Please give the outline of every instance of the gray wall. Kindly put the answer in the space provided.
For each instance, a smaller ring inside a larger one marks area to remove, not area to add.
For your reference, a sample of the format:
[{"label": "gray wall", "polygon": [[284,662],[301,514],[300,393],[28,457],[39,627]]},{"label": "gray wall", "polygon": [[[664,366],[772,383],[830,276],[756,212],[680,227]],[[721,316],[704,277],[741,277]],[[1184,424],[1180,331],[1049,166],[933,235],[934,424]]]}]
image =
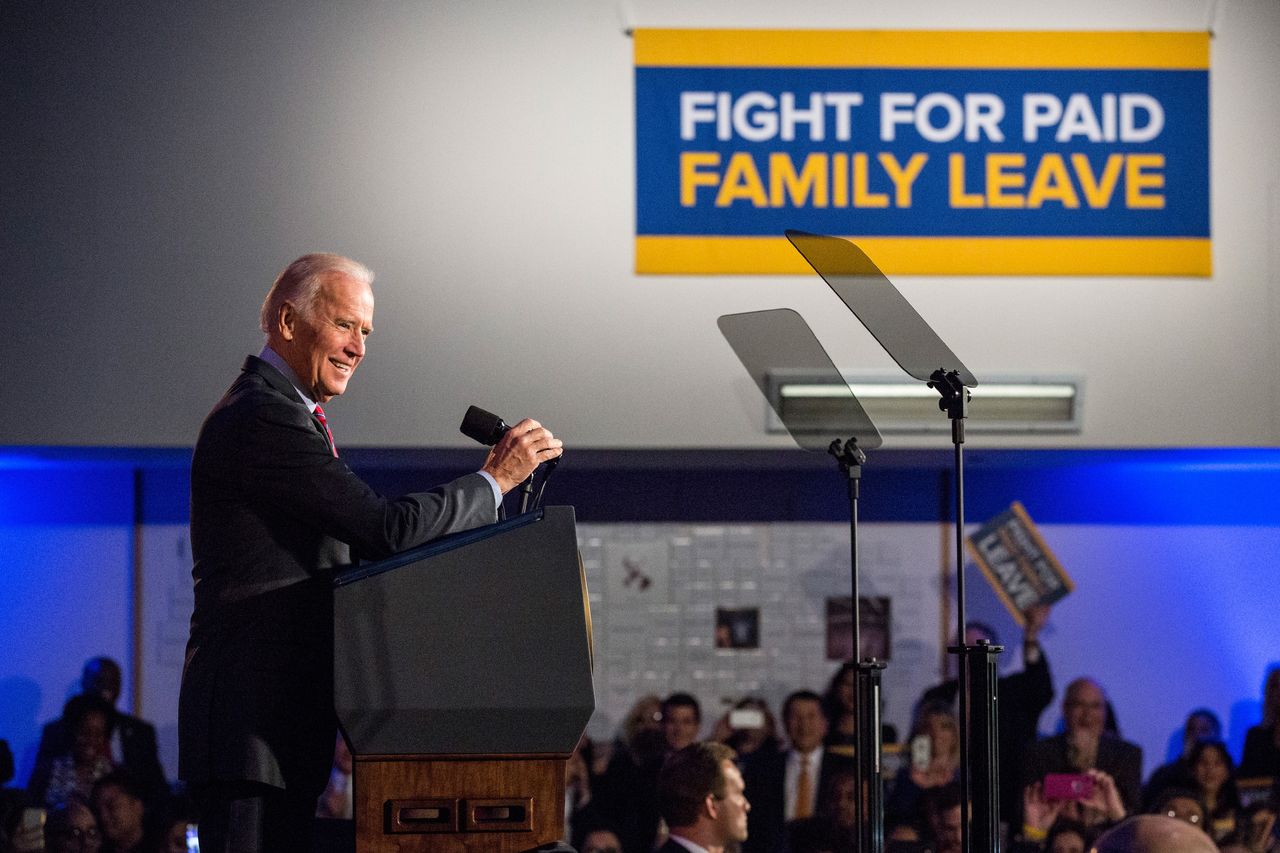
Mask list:
[{"label": "gray wall", "polygon": [[[20,373],[0,410],[0,444],[187,445],[245,353],[257,350],[256,311],[268,283],[285,263],[305,250],[326,249],[353,254],[378,271],[376,330],[362,374],[330,415],[341,444],[405,446],[462,442],[455,425],[471,401],[513,417],[534,412],[579,447],[762,446],[786,440],[763,434],[761,407],[713,324],[719,313],[788,305],[803,311],[844,369],[891,369],[887,359],[851,319],[840,314],[817,278],[634,276],[634,127],[630,27],[946,28],[1212,30],[1212,211],[1215,273],[1212,279],[1078,278],[900,278],[907,295],[975,373],[1078,374],[1087,380],[1084,430],[1079,436],[976,437],[975,445],[1268,445],[1280,438],[1280,391],[1258,368],[1276,363],[1280,125],[1280,6],[1271,0],[1148,0],[1141,2],[1003,0],[981,4],[832,2],[558,2],[132,3],[15,1],[0,6],[4,169],[0,171],[0,280],[10,359]],[[893,439],[900,446],[938,441],[918,437]]]}]

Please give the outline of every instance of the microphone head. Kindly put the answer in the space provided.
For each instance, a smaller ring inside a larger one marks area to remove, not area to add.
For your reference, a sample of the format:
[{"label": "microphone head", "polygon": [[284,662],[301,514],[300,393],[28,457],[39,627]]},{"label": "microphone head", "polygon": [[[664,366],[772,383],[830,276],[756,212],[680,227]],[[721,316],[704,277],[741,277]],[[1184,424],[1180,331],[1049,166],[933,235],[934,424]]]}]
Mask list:
[{"label": "microphone head", "polygon": [[473,405],[468,408],[460,427],[460,431],[468,437],[486,446],[491,446],[497,443],[510,428],[500,417]]}]

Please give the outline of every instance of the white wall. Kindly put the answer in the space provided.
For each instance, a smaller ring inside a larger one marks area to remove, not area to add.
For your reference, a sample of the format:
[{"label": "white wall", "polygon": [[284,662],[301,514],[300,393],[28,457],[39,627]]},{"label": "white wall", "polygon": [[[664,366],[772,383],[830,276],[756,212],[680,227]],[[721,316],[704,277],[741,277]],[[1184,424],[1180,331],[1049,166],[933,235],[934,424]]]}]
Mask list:
[{"label": "white wall", "polygon": [[[973,437],[975,445],[1267,445],[1280,438],[1280,390],[1258,368],[1276,363],[1280,150],[1280,6],[1270,0],[1150,0],[1126,3],[997,0],[981,4],[723,0],[719,2],[392,3],[146,4],[5,3],[1,30],[16,84],[3,90],[4,148],[14,156],[2,179],[1,299],[24,375],[0,410],[0,443],[189,445],[209,407],[259,340],[255,313],[271,277],[301,252],[324,247],[358,256],[379,271],[377,327],[367,363],[330,420],[346,446],[461,443],[455,426],[471,401],[513,417],[535,412],[577,446],[760,446],[786,441],[762,434],[763,412],[713,321],[722,312],[788,305],[802,311],[845,369],[888,368],[888,360],[851,319],[839,314],[817,277],[637,277],[631,272],[634,222],[634,114],[630,27],[1097,29],[1214,30],[1211,58],[1213,278],[900,278],[902,290],[975,373],[1077,373],[1087,380],[1084,430],[1079,436]],[[72,404],[93,410],[92,425],[72,415]],[[895,446],[936,440],[893,438]]]}]

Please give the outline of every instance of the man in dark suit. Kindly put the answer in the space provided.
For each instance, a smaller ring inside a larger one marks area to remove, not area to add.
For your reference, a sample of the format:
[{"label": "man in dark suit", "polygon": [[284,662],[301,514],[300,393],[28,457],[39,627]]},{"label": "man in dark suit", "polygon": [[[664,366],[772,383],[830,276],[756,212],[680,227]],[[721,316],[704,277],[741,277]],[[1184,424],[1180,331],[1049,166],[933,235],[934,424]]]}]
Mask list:
[{"label": "man in dark suit", "polygon": [[734,761],[735,751],[721,744],[707,742],[692,744],[669,755],[665,761],[658,778],[658,797],[660,811],[669,828],[669,838],[656,853],[722,853],[748,838],[748,817],[751,807],[745,795],[743,779]]},{"label": "man in dark suit", "polygon": [[180,774],[201,803],[201,848],[208,853],[305,850],[310,841],[312,815],[328,778],[336,723],[333,707],[332,569],[351,562],[351,548],[364,557],[380,558],[441,535],[494,522],[501,497],[542,463],[560,455],[563,445],[534,420],[520,421],[496,444],[480,470],[438,488],[393,499],[380,496],[355,475],[338,456],[321,404],[341,394],[364,356],[373,318],[372,274],[359,263],[336,255],[314,254],[296,260],[277,278],[263,305],[260,324],[268,339],[260,357],[248,357],[238,378],[208,416],[195,446],[191,477],[191,533],[195,600],[179,705]]},{"label": "man in dark suit", "polygon": [[[1025,750],[1036,741],[1039,718],[1052,701],[1054,690],[1047,658],[1037,639],[1046,624],[1051,609],[1046,605],[1035,605],[1025,610],[1022,644],[1024,670],[999,678],[997,692],[999,699],[998,717],[1000,801],[1000,818],[1016,827],[1021,825],[1022,791],[1018,784],[1023,767]],[[933,703],[941,703],[958,712],[957,698],[959,693],[958,679],[952,678],[925,691],[916,705],[916,713]],[[972,646],[983,638],[998,646],[999,641],[990,625],[975,621],[967,624],[965,642]]]},{"label": "man in dark suit", "polygon": [[[1069,684],[1065,691],[1062,708],[1065,728],[1062,734],[1038,741],[1027,749],[1023,786],[1043,781],[1045,775],[1051,773],[1079,773],[1094,769],[1109,775],[1118,791],[1125,811],[1131,815],[1137,808],[1140,800],[1142,761],[1142,748],[1105,733],[1106,698],[1100,686],[1090,678],[1079,678]],[[1109,820],[1118,820],[1123,814],[1107,815]]]},{"label": "man in dark suit", "polygon": [[[115,764],[128,770],[142,790],[144,800],[151,810],[160,807],[168,794],[168,784],[158,758],[156,732],[152,724],[115,708],[122,690],[122,674],[119,664],[109,657],[95,657],[85,663],[80,681],[82,693],[100,696],[113,708],[113,716],[109,722],[111,758]],[[31,778],[46,778],[55,758],[70,753],[72,746],[72,733],[68,731],[64,719],[60,717],[44,725]]]},{"label": "man in dark suit", "polygon": [[833,776],[842,771],[853,774],[854,760],[823,748],[829,724],[822,708],[821,697],[812,691],[802,690],[793,693],[784,700],[782,715],[790,746],[789,750],[778,752],[757,751],[748,761],[744,772],[747,796],[753,804],[749,837],[743,848],[744,853],[771,853],[783,849],[787,822],[812,817],[818,812],[818,793],[833,783]]}]

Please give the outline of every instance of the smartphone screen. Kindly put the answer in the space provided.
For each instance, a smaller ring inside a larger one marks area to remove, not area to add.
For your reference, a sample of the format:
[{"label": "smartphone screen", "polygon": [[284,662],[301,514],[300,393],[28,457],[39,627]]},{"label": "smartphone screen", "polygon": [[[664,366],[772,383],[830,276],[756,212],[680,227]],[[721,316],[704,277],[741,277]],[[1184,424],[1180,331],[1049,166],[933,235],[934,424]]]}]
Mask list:
[{"label": "smartphone screen", "polygon": [[911,764],[914,769],[923,771],[928,768],[932,758],[931,740],[928,735],[920,734],[911,739]]},{"label": "smartphone screen", "polygon": [[1084,800],[1092,796],[1094,785],[1094,778],[1086,774],[1047,774],[1044,778],[1043,786],[1044,790],[1044,797],[1049,800]]},{"label": "smartphone screen", "polygon": [[197,824],[192,823],[188,823],[186,827],[186,847],[187,853],[199,853],[200,848],[199,844]]}]

